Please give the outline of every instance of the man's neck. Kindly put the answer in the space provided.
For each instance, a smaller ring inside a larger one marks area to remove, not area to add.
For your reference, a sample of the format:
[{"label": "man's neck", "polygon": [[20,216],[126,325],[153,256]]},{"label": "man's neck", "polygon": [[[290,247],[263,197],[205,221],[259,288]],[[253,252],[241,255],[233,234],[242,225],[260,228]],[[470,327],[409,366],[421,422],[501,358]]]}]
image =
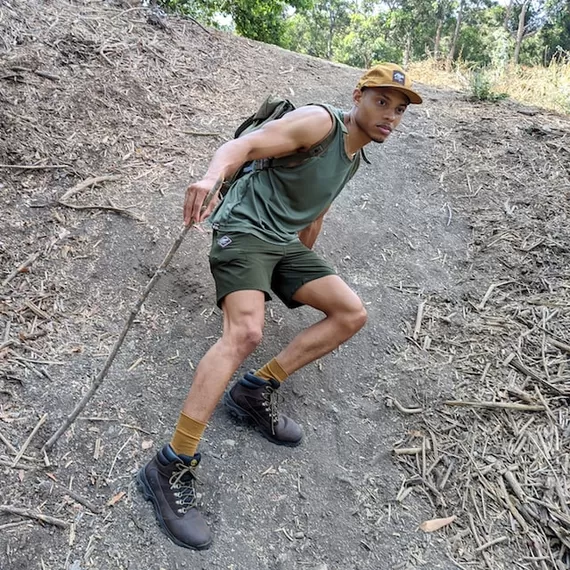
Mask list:
[{"label": "man's neck", "polygon": [[352,110],[344,115],[344,123],[347,129],[348,133],[346,140],[346,147],[347,153],[351,156],[357,153],[361,149],[368,144],[371,140],[357,125],[353,115],[354,111],[354,107]]}]

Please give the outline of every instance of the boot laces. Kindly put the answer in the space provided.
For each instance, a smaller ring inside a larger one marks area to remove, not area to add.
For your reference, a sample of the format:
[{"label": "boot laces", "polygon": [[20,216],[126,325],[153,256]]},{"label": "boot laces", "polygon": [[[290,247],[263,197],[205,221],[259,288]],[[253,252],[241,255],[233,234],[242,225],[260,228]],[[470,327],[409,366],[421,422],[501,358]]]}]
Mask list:
[{"label": "boot laces", "polygon": [[175,503],[179,505],[178,512],[185,514],[191,508],[195,506],[197,501],[195,487],[195,483],[197,477],[193,466],[182,463],[177,463],[178,470],[174,471],[169,480],[169,484],[174,491]]},{"label": "boot laces", "polygon": [[276,391],[272,386],[267,386],[263,393],[263,397],[264,401],[262,405],[267,412],[268,412],[271,426],[272,434],[275,435],[275,427],[279,420],[278,404],[280,403],[279,395]]}]

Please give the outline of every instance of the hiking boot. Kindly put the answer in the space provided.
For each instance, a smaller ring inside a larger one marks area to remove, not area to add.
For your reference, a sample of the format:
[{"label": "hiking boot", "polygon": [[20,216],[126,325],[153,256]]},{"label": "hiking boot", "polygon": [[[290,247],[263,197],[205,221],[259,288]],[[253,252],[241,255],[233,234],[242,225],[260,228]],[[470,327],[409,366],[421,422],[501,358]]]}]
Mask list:
[{"label": "hiking boot", "polygon": [[200,461],[200,454],[196,454],[192,457],[176,454],[171,446],[167,443],[148,464],[139,471],[137,481],[145,499],[151,501],[153,505],[158,524],[166,535],[176,544],[183,547],[199,550],[208,548],[212,542],[211,534],[201,514],[196,507],[195,479],[196,480],[195,470]]},{"label": "hiking boot", "polygon": [[293,447],[299,445],[303,436],[301,426],[287,416],[277,413],[277,395],[276,390],[280,387],[280,383],[273,379],[267,381],[257,377],[253,373],[248,373],[224,394],[223,402],[231,414],[241,419],[246,419],[255,424],[262,435],[275,444]]}]

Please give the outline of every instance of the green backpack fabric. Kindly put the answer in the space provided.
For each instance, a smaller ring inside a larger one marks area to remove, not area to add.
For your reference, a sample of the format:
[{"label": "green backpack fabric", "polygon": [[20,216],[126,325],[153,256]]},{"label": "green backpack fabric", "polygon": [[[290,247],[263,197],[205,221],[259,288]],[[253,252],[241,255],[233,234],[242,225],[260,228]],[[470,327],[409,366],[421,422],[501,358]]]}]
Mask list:
[{"label": "green backpack fabric", "polygon": [[[306,151],[302,151],[278,158],[270,158],[247,162],[229,179],[224,182],[220,194],[224,196],[232,185],[245,174],[252,171],[275,167],[285,167],[299,164],[307,160],[320,156],[325,153],[334,138],[335,131],[333,128],[326,138]],[[256,112],[239,125],[234,134],[234,138],[238,138],[259,129],[269,122],[281,118],[288,113],[296,109],[295,105],[287,99],[270,95],[265,100]],[[362,153],[364,160],[369,163],[363,152]]]}]

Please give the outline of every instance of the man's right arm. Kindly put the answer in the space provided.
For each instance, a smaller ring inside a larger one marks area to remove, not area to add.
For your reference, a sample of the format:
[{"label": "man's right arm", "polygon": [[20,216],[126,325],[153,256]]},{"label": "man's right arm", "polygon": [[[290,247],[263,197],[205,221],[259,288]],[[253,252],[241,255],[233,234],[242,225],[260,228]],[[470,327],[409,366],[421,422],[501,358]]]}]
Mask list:
[{"label": "man's right arm", "polygon": [[255,160],[289,155],[301,150],[305,150],[324,139],[332,128],[332,118],[326,110],[316,105],[295,110],[281,119],[269,122],[262,128],[247,135],[230,141],[221,146],[216,152],[203,179],[192,184],[187,189],[184,207],[184,223],[200,222],[207,218],[217,204],[217,195],[201,213],[202,205],[207,195],[215,186],[235,173],[244,163]]}]

